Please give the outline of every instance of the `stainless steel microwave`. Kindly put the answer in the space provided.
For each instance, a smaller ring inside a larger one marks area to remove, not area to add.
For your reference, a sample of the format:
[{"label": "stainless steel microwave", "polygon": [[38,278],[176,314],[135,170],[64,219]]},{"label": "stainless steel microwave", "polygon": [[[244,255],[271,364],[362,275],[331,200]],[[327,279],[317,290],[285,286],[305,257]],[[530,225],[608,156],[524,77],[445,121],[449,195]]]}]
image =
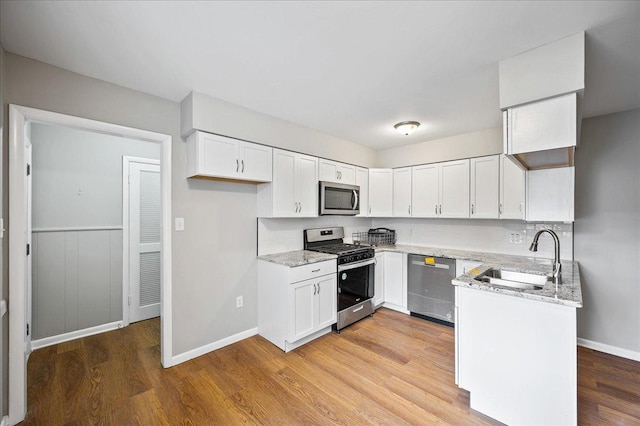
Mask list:
[{"label": "stainless steel microwave", "polygon": [[356,185],[352,185],[336,183],[324,181],[320,181],[319,186],[319,215],[356,215],[360,213],[360,187]]}]

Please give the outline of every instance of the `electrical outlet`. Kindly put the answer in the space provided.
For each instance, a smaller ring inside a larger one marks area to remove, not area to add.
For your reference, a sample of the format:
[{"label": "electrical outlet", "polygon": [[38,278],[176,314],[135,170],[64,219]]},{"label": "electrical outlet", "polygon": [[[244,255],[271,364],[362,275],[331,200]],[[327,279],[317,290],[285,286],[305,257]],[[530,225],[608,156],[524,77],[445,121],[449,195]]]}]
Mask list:
[{"label": "electrical outlet", "polygon": [[240,308],[243,307],[243,296],[240,296],[236,297],[236,308]]}]

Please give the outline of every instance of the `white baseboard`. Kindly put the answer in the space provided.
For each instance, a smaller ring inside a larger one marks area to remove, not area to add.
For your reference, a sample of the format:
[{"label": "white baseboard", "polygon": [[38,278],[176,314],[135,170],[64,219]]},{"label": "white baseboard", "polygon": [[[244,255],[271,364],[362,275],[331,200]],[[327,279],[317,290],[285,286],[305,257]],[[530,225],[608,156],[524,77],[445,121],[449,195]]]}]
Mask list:
[{"label": "white baseboard", "polygon": [[291,343],[285,340],[285,352],[289,352],[326,334],[331,333],[332,329],[332,326],[327,326],[329,327],[324,328],[306,337],[296,341],[297,342]]},{"label": "white baseboard", "polygon": [[588,339],[578,338],[577,340],[577,344],[584,347],[602,352],[636,361],[640,361],[640,352],[625,349],[589,340]]},{"label": "white baseboard", "polygon": [[36,340],[31,342],[31,349],[34,350],[65,342],[72,340],[118,329],[123,327],[122,321],[118,321],[109,323],[84,329]]},{"label": "white baseboard", "polygon": [[172,357],[172,361],[171,366],[179,364],[221,348],[240,341],[258,334],[258,327],[253,328],[225,338],[189,351],[183,353]]},{"label": "white baseboard", "polygon": [[387,302],[386,302],[381,305],[381,306],[385,308],[386,308],[409,315],[411,313],[406,308]]}]

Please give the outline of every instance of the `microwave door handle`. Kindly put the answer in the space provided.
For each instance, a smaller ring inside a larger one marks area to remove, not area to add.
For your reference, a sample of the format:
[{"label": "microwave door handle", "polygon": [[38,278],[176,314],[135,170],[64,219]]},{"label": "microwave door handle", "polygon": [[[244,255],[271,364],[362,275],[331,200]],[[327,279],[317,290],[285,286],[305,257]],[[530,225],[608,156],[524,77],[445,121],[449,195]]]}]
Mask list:
[{"label": "microwave door handle", "polygon": [[353,195],[354,201],[353,205],[352,210],[356,210],[356,209],[358,205],[358,195],[356,190],[353,190]]}]

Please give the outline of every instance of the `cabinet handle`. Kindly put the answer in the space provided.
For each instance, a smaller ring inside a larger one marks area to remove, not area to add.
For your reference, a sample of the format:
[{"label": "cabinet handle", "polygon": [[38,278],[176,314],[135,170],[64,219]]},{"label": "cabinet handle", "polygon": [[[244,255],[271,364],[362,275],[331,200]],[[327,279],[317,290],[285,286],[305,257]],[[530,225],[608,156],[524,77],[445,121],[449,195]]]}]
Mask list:
[{"label": "cabinet handle", "polygon": [[471,213],[473,216],[474,212],[474,204],[471,204]]},{"label": "cabinet handle", "polygon": [[319,295],[321,287],[320,283],[318,283],[317,286],[317,294]]},{"label": "cabinet handle", "polygon": [[499,205],[499,213],[502,214],[503,212],[503,206],[501,202]]},{"label": "cabinet handle", "polygon": [[319,272],[321,269],[319,268],[314,270],[310,271],[313,273]]},{"label": "cabinet handle", "polygon": [[299,204],[299,214],[302,210],[301,202],[297,203]]},{"label": "cabinet handle", "polygon": [[411,214],[411,205],[409,205],[408,208],[408,214]]},{"label": "cabinet handle", "polygon": [[245,168],[244,164],[244,160],[241,160],[242,168],[241,167],[241,172],[244,173],[244,168]]},{"label": "cabinet handle", "polygon": [[438,206],[436,203],[435,208],[435,213],[437,216],[438,212]]},{"label": "cabinet handle", "polygon": [[336,180],[339,180],[339,171],[336,170]]},{"label": "cabinet handle", "polygon": [[442,212],[442,207],[440,204],[439,209],[439,213],[441,216]]},{"label": "cabinet handle", "polygon": [[369,208],[369,213],[371,213],[372,209],[370,205]]},{"label": "cabinet handle", "polygon": [[314,294],[313,292],[314,296],[318,293],[317,292],[316,284],[313,284],[314,288]]},{"label": "cabinet handle", "polygon": [[236,172],[240,171],[239,170],[239,161],[240,160],[236,159]]}]

